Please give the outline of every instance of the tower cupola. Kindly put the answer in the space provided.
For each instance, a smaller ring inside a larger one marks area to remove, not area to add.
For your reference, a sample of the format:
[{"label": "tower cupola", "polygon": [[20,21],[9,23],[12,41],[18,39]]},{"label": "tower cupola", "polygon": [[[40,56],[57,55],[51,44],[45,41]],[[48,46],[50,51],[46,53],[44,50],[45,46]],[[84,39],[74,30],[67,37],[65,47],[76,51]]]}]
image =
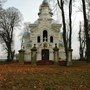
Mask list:
[{"label": "tower cupola", "polygon": [[42,4],[40,6],[39,13],[38,14],[40,19],[45,19],[43,18],[47,19],[45,18],[50,19],[51,19],[51,18],[53,14],[50,8],[49,4],[47,0],[43,0]]}]

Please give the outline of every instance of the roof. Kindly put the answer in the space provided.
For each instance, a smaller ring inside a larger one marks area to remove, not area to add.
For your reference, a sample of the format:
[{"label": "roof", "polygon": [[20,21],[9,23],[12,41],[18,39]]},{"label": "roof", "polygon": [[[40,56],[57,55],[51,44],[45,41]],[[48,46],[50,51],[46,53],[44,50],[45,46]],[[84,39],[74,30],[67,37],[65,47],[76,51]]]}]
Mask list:
[{"label": "roof", "polygon": [[30,36],[30,32],[26,31],[23,33],[23,37],[27,37]]}]

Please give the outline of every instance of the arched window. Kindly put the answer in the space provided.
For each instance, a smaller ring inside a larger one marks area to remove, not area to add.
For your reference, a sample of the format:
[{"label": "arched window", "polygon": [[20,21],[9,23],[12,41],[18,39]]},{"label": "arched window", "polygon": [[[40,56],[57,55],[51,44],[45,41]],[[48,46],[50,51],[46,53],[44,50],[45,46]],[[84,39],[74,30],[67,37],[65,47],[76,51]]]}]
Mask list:
[{"label": "arched window", "polygon": [[37,37],[37,42],[40,43],[40,36]]},{"label": "arched window", "polygon": [[50,42],[53,43],[53,36],[50,37]]},{"label": "arched window", "polygon": [[48,33],[45,29],[43,32],[43,42],[46,41],[48,41]]}]

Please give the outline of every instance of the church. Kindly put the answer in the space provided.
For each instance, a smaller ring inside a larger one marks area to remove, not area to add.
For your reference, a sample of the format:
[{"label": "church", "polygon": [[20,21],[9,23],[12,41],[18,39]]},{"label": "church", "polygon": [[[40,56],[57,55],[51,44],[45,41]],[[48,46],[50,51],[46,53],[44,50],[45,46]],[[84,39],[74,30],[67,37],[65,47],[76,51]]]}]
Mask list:
[{"label": "church", "polygon": [[53,16],[52,10],[50,8],[49,3],[45,0],[43,0],[43,1],[39,8],[39,12],[38,14],[39,18],[32,24],[29,25],[30,31],[25,31],[23,37],[23,45],[25,52],[25,56],[24,60],[26,61],[30,61],[31,59],[31,49],[33,48],[34,44],[37,50],[36,60],[38,61],[39,60],[52,60],[53,62],[54,58],[54,53],[53,48],[54,50],[55,44],[58,48],[59,52],[59,60],[65,60],[65,54],[63,42],[62,34],[60,30],[61,30],[62,24],[58,23],[52,18]]}]

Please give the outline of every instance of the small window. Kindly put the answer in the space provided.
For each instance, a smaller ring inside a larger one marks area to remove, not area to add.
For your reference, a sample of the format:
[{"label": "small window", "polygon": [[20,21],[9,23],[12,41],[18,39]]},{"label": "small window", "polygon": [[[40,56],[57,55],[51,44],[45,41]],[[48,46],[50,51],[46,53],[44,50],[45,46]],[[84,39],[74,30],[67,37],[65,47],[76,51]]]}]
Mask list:
[{"label": "small window", "polygon": [[46,41],[48,41],[48,33],[45,29],[43,32],[43,42]]},{"label": "small window", "polygon": [[50,42],[53,43],[53,36],[50,37]]},{"label": "small window", "polygon": [[40,43],[40,36],[37,37],[37,42]]}]

